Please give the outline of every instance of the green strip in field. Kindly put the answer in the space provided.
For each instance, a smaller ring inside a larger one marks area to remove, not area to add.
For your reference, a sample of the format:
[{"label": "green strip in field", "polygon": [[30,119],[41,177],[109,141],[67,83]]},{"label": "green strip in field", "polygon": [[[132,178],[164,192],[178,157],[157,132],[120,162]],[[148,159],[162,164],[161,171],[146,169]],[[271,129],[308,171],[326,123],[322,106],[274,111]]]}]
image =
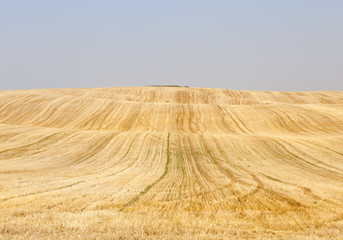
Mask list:
[{"label": "green strip in field", "polygon": [[123,206],[120,210],[121,211],[125,210],[124,209],[129,207],[133,205],[154,186],[159,182],[167,175],[169,167],[170,159],[170,147],[169,149],[170,143],[169,145],[170,137],[170,132],[168,133],[167,144],[167,159],[164,171],[162,175],[156,181],[149,185],[142,191]]}]

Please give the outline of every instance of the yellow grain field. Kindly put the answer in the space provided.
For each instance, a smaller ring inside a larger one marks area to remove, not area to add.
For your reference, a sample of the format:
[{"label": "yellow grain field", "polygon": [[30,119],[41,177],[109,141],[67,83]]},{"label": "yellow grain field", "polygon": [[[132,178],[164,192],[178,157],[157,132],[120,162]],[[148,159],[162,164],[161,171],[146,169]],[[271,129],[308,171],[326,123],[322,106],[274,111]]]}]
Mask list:
[{"label": "yellow grain field", "polygon": [[125,87],[119,88],[22,90],[0,92],[0,239],[343,239],[343,92],[290,92],[244,91],[217,89],[173,87]]}]

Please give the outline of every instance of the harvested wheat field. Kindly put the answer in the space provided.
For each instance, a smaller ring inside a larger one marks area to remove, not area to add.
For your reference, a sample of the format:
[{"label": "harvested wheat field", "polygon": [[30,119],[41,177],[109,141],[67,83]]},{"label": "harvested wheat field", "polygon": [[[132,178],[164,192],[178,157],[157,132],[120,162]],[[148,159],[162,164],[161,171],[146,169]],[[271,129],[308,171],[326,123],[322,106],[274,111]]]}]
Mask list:
[{"label": "harvested wheat field", "polygon": [[118,88],[70,89],[0,91],[0,239],[343,239],[343,92],[277,92],[175,87],[124,87]]}]

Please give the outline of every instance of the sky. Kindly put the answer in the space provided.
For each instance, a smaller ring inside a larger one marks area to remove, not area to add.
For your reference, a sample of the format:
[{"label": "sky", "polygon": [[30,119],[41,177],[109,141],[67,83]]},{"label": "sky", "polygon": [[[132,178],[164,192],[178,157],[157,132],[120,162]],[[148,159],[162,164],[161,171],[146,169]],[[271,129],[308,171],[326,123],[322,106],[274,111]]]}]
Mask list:
[{"label": "sky", "polygon": [[174,85],[249,90],[297,91],[328,90],[343,91],[343,1],[339,0],[235,0],[154,0],[96,0],[61,0],[57,1],[35,0],[0,0],[0,90],[50,88],[75,88],[162,85]]}]

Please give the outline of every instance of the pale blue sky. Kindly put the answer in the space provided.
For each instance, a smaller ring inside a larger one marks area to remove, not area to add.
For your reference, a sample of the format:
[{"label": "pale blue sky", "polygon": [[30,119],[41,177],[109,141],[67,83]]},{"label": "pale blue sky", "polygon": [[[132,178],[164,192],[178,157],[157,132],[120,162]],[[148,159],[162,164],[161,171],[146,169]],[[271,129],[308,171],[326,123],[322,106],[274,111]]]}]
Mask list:
[{"label": "pale blue sky", "polygon": [[193,0],[155,0],[96,1],[76,0],[42,1],[34,0],[0,0],[0,89],[64,88],[73,87],[97,87],[138,86],[156,84],[174,84],[204,87],[255,90],[282,90],[286,91],[307,90],[343,90],[343,1],[339,0],[238,0],[234,1],[224,0],[199,1]]}]

